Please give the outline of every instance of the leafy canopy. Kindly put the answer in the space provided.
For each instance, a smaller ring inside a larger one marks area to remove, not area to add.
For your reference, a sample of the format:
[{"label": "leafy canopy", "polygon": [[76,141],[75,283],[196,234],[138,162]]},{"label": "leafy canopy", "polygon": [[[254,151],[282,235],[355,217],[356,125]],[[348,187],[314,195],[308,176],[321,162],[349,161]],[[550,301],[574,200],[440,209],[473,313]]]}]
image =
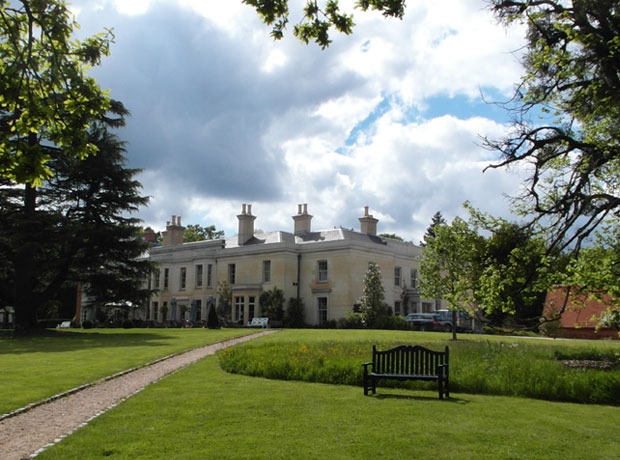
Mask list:
[{"label": "leafy canopy", "polygon": [[[338,0],[319,1],[315,0],[307,0],[303,12],[302,19],[293,27],[293,35],[307,44],[312,40],[324,49],[332,42],[329,35],[331,28],[346,35],[351,34],[354,26],[353,15],[342,12]],[[272,26],[272,37],[277,40],[283,38],[285,30],[289,22],[289,0],[243,0],[244,3],[254,7],[265,24]],[[358,0],[355,6],[363,11],[372,10],[381,11],[384,16],[401,18],[404,14],[405,0]]]},{"label": "leafy canopy", "polygon": [[96,145],[89,140],[86,129],[94,119],[101,119],[110,107],[110,98],[86,73],[89,67],[99,64],[102,57],[109,54],[109,44],[112,38],[110,31],[79,41],[72,38],[76,24],[63,0],[26,0],[14,1],[0,0],[0,176],[15,182],[41,186],[43,179],[51,177],[52,171],[48,166],[53,148],[70,157],[83,158],[98,151]]},{"label": "leafy canopy", "polygon": [[185,229],[183,237],[183,242],[190,242],[206,240],[216,239],[224,237],[224,231],[217,231],[215,225],[204,227],[198,224],[189,224]]}]

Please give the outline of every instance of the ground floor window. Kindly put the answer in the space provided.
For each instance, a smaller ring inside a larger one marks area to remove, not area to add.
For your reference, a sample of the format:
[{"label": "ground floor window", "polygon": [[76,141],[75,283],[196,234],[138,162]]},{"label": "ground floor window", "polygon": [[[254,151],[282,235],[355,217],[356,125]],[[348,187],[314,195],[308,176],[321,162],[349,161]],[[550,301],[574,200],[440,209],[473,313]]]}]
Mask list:
[{"label": "ground floor window", "polygon": [[157,301],[154,301],[152,305],[153,309],[153,319],[156,320],[158,319],[158,310],[159,306]]},{"label": "ground floor window", "polygon": [[318,297],[317,300],[317,305],[318,319],[319,325],[323,325],[327,323],[327,297]]},{"label": "ground floor window", "polygon": [[248,321],[250,321],[254,318],[255,314],[255,296],[249,296],[248,299]]},{"label": "ground floor window", "polygon": [[202,305],[201,300],[197,299],[196,301],[195,299],[195,321],[201,321],[202,319]]},{"label": "ground floor window", "polygon": [[427,302],[422,302],[422,312],[425,313],[429,313],[433,311],[433,303]]},{"label": "ground floor window", "polygon": [[401,315],[401,303],[400,301],[396,301],[394,304],[394,315]]},{"label": "ground floor window", "polygon": [[235,312],[235,321],[239,321],[243,324],[244,314],[244,297],[242,296],[236,296],[234,300]]}]

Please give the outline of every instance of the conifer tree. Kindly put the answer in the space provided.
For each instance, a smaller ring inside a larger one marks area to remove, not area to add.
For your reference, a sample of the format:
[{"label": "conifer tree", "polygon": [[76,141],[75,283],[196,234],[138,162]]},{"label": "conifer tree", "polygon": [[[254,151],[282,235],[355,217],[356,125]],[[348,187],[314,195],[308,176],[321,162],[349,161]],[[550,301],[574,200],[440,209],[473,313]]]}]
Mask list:
[{"label": "conifer tree", "polygon": [[[38,187],[30,209],[23,207],[23,191],[6,179],[0,188],[0,231],[4,234],[0,244],[9,262],[10,268],[3,281],[11,286],[8,299],[16,308],[16,327],[22,331],[37,327],[37,314],[56,298],[61,288],[82,283],[87,293],[100,303],[124,301],[139,304],[146,302],[150,294],[143,284],[151,269],[151,262],[141,257],[149,246],[139,236],[139,219],[130,216],[148,201],[138,193],[142,185],[134,178],[139,170],[125,168],[124,143],[108,131],[103,122],[98,122],[87,133],[88,141],[98,146],[99,154],[82,160],[66,155],[55,155],[47,164],[54,175]],[[126,110],[117,102],[117,123],[121,123]]]},{"label": "conifer tree", "polygon": [[388,307],[384,299],[384,289],[382,284],[381,273],[378,266],[371,262],[364,277],[363,284],[363,292],[358,302],[364,325],[369,328],[378,328],[382,323],[383,318],[388,317]]}]

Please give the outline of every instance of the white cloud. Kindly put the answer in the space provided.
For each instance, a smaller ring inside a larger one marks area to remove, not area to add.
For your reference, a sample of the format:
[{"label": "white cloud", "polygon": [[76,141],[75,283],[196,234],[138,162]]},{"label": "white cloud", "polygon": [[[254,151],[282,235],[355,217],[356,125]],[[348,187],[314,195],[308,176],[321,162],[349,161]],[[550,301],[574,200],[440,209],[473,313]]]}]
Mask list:
[{"label": "white cloud", "polygon": [[[339,225],[358,228],[365,204],[380,219],[379,228],[415,241],[420,239],[436,210],[449,218],[462,213],[461,203],[468,199],[483,210],[504,215],[508,212],[502,193],[515,194],[521,178],[502,170],[481,173],[491,154],[478,147],[479,135],[501,136],[506,128],[500,121],[468,114],[440,116],[431,110],[436,97],[455,96],[462,105],[474,107],[481,87],[496,94],[509,93],[521,71],[512,52],[522,46],[522,29],[504,30],[484,8],[484,0],[422,0],[409,3],[404,20],[386,19],[376,12],[356,13],[354,33],[350,36],[334,35],[332,45],[325,51],[298,43],[289,29],[284,40],[274,42],[253,8],[236,1],[170,0],[133,1],[75,0],[78,20],[89,35],[113,26],[117,37],[111,56],[95,74],[100,82],[128,106],[133,115],[120,136],[127,140],[130,165],[145,169],[140,178],[153,201],[141,214],[147,223],[160,230],[172,214],[183,216],[183,223],[215,224],[229,235],[236,233],[236,217],[242,202],[253,202],[257,228],[291,230],[297,203],[308,203],[314,228],[330,228]],[[303,1],[293,2],[291,24],[296,23]]]}]

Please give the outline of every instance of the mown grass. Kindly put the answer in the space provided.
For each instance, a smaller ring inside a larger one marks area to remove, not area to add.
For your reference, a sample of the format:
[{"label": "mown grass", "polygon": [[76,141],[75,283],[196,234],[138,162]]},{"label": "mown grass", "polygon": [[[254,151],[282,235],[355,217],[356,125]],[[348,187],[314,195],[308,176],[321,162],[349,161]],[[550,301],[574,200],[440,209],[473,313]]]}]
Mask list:
[{"label": "mown grass", "polygon": [[237,329],[210,330],[206,329],[91,329],[87,330],[77,330],[44,336],[24,337],[0,336],[0,414],[4,414],[29,404],[121,371],[146,363],[167,355],[256,331]]},{"label": "mown grass", "polygon": [[549,460],[618,459],[620,414],[617,407],[553,402],[518,398],[453,393],[451,400],[439,400],[435,393],[402,389],[383,389],[374,397],[365,397],[360,387],[262,379],[225,373],[218,366],[215,357],[208,358],[161,380],[90,423],[36,458],[43,460],[90,459],[110,458],[118,460],[201,459],[335,459],[500,460]]},{"label": "mown grass", "polygon": [[[463,336],[457,341],[450,341],[447,334],[434,334],[414,332],[362,331],[348,331],[339,335],[302,331],[285,331],[264,341],[224,350],[219,354],[221,367],[228,372],[268,378],[337,384],[362,385],[362,362],[370,361],[372,345],[377,344],[379,349],[385,349],[405,343],[422,345],[432,349],[442,350],[446,344],[450,347],[450,387],[452,391],[479,394],[518,396],[550,400],[620,405],[620,366],[613,370],[604,370],[566,367],[558,358],[604,356],[615,362],[620,362],[620,344],[607,342],[561,341],[546,341],[505,337]],[[431,382],[401,382],[387,381],[381,385],[417,389],[433,389],[436,385]]]}]

